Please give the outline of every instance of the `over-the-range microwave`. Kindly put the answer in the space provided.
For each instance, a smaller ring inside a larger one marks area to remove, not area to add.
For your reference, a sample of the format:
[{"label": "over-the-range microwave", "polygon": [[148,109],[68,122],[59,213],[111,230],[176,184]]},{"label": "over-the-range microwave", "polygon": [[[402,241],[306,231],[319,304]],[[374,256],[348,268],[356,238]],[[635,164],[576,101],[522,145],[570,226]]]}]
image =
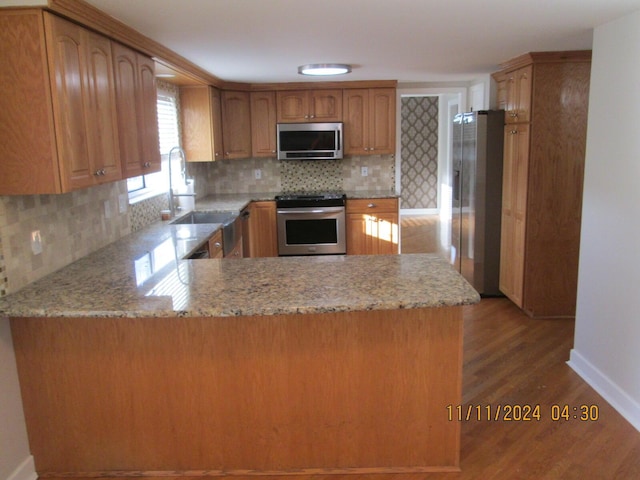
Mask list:
[{"label": "over-the-range microwave", "polygon": [[283,160],[331,160],[343,158],[342,136],[343,132],[343,123],[338,122],[334,123],[277,123],[277,143],[278,159]]}]

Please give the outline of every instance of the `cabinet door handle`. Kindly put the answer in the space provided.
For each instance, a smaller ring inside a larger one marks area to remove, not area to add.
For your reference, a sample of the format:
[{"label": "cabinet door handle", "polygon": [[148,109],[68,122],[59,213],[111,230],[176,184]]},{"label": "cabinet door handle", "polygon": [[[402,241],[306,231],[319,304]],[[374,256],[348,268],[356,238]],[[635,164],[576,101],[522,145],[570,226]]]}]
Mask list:
[{"label": "cabinet door handle", "polygon": [[370,203],[366,206],[369,208],[375,208],[377,205],[374,203]]},{"label": "cabinet door handle", "polygon": [[219,242],[215,242],[214,245],[214,247],[218,249],[222,247],[221,243]]},{"label": "cabinet door handle", "polygon": [[150,162],[146,162],[142,165],[146,168],[147,168],[151,167],[151,163]]}]

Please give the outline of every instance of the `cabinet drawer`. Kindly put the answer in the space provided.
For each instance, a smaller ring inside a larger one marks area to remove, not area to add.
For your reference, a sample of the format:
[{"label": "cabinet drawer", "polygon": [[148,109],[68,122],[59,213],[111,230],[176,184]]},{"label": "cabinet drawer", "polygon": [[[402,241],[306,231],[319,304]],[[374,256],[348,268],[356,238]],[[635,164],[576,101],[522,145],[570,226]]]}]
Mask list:
[{"label": "cabinet drawer", "polygon": [[398,200],[395,198],[372,198],[368,199],[348,199],[346,203],[346,213],[364,213],[381,212],[396,213],[398,210]]}]

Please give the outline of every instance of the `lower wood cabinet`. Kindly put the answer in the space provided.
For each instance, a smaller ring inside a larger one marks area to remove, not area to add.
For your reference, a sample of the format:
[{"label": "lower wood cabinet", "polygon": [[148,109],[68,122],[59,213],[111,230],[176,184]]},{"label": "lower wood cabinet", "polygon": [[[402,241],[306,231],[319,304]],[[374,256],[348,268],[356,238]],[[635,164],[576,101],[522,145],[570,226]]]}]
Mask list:
[{"label": "lower wood cabinet", "polygon": [[248,214],[248,218],[243,227],[244,257],[276,257],[278,254],[276,216],[276,208],[275,201],[258,201],[250,203],[246,210]]},{"label": "lower wood cabinet", "polygon": [[346,203],[346,216],[347,254],[351,255],[364,254],[397,254],[399,242],[399,207],[397,198],[382,198],[380,199],[348,199]]},{"label": "lower wood cabinet", "polygon": [[218,259],[223,258],[224,254],[223,253],[223,238],[222,231],[220,228],[209,240],[208,242],[209,258],[214,259]]}]

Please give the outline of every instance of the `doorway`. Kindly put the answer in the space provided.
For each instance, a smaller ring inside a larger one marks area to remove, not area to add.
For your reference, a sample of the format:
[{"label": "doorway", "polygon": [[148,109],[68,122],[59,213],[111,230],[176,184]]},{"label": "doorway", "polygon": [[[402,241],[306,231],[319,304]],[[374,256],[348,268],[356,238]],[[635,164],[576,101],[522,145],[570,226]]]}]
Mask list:
[{"label": "doorway", "polygon": [[398,141],[397,150],[399,154],[396,160],[396,188],[401,196],[400,226],[401,230],[401,253],[438,253],[448,258],[451,245],[451,143],[451,127],[453,118],[462,108],[466,99],[466,88],[452,88],[450,89],[402,89],[398,91]]}]

